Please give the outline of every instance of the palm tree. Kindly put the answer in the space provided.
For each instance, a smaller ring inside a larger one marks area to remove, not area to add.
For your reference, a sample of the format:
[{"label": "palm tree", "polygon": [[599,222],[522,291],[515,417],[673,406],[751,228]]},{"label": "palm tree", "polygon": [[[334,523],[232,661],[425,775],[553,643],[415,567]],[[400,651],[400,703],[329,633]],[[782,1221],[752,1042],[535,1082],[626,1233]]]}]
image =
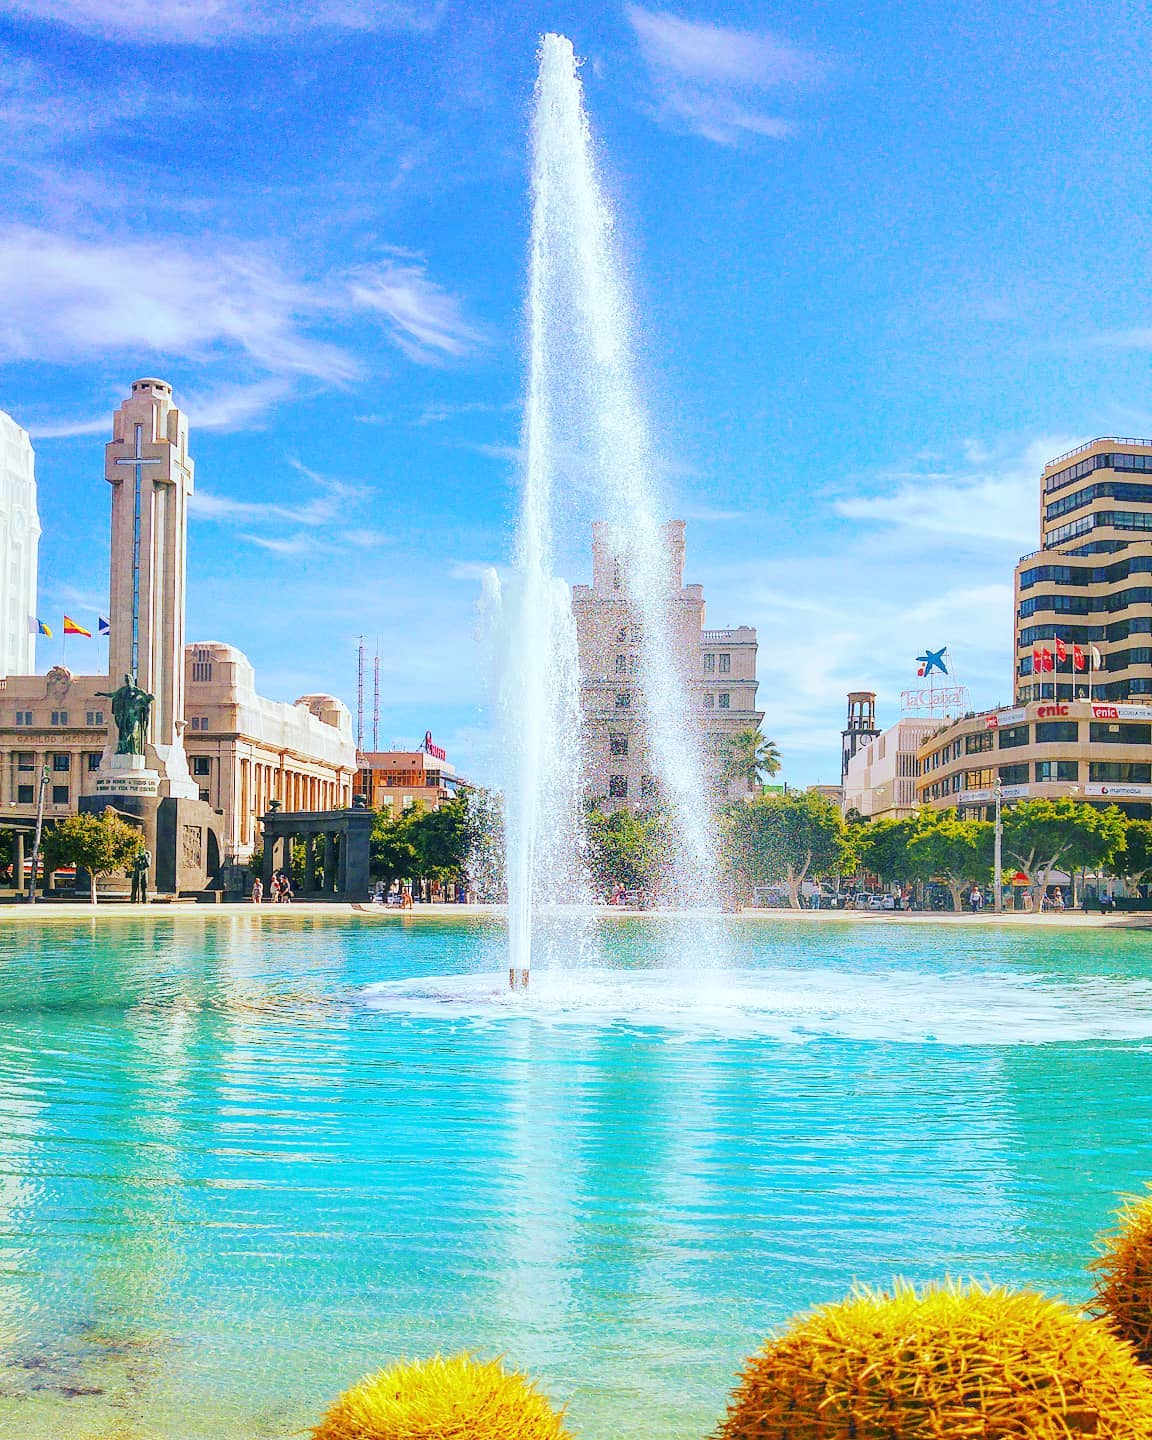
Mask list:
[{"label": "palm tree", "polygon": [[761,788],[767,779],[779,772],[782,762],[776,743],[763,735],[759,728],[748,728],[730,736],[723,758],[723,781],[726,788],[733,780],[741,780],[751,792]]}]

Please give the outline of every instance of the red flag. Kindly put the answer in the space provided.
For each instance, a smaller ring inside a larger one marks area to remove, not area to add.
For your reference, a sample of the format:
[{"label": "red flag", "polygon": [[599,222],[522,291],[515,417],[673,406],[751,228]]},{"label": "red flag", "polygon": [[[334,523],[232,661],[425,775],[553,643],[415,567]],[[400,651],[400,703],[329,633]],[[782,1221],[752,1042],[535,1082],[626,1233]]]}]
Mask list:
[{"label": "red flag", "polygon": [[1032,670],[1033,674],[1039,673],[1042,667],[1040,652],[1039,646],[1034,645],[1032,649]]},{"label": "red flag", "polygon": [[1064,663],[1067,659],[1067,648],[1065,643],[1061,638],[1057,637],[1055,641],[1056,659],[1057,663]]},{"label": "red flag", "polygon": [[1073,664],[1075,669],[1081,671],[1085,669],[1086,661],[1085,651],[1077,644],[1073,644]]},{"label": "red flag", "polygon": [[1054,670],[1054,661],[1053,652],[1046,647],[1041,647],[1041,668],[1045,671],[1050,671]]}]

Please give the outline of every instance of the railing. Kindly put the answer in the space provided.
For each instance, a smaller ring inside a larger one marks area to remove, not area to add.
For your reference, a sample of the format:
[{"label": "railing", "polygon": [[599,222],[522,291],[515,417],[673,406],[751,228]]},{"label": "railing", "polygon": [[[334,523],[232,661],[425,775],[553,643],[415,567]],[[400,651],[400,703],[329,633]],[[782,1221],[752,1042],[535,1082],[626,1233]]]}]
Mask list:
[{"label": "railing", "polygon": [[702,630],[702,639],[707,642],[720,642],[732,640],[736,632],[730,628],[723,630]]},{"label": "railing", "polygon": [[1070,450],[1048,462],[1045,467],[1046,470],[1058,465],[1103,443],[1126,445],[1138,445],[1152,448],[1152,439],[1136,437],[1101,436],[1097,437]]}]

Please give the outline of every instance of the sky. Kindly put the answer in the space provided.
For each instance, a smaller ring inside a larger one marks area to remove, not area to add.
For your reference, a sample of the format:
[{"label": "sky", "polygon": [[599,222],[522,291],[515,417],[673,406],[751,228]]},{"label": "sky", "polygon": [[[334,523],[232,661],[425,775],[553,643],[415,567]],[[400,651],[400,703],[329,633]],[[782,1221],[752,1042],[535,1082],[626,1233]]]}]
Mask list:
[{"label": "sky", "polygon": [[[633,289],[645,393],[663,457],[666,512],[688,521],[688,581],[704,584],[710,626],[756,625],[764,730],[779,744],[790,783],[837,782],[846,691],[876,689],[881,723],[893,723],[921,650],[948,645],[955,676],[979,706],[1011,700],[1013,563],[1037,544],[1043,462],[1094,434],[1150,435],[1148,11],[1135,3],[841,3],[470,3],[460,0],[152,0],[0,0],[0,405],[34,436],[41,512],[40,614],[91,620],[107,606],[108,503],[102,452],[114,409],[141,375],[167,378],[189,419],[197,475],[189,543],[188,640],[228,640],[252,658],[261,692],[279,700],[327,690],[355,706],[357,636],[381,654],[381,746],[416,743],[429,728],[464,773],[490,779],[495,756],[478,602],[483,569],[508,563],[516,507],[528,208],[527,137],[538,36],[556,30],[572,37]],[[103,666],[97,641],[72,640],[68,664]],[[589,580],[590,552],[574,548],[563,561],[573,583]],[[40,669],[59,657],[42,641]]]}]

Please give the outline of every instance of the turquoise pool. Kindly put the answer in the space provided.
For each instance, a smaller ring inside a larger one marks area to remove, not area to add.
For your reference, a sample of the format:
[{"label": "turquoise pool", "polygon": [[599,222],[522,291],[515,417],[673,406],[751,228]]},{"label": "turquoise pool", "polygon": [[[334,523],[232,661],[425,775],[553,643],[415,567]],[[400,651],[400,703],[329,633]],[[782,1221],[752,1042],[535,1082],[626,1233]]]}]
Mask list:
[{"label": "turquoise pool", "polygon": [[611,969],[536,976],[527,1001],[505,997],[496,978],[504,938],[496,920],[331,919],[305,912],[0,922],[0,1436],[33,1440],[271,1440],[300,1433],[339,1389],[390,1358],[465,1347],[509,1354],[569,1405],[574,1428],[588,1440],[702,1440],[718,1416],[738,1360],[788,1314],[861,1282],[971,1274],[1084,1297],[1084,1261],[1118,1194],[1152,1178],[1152,938],[1138,932],[734,920],[729,946],[736,970],[667,968],[669,926],[654,922],[604,922]]}]

